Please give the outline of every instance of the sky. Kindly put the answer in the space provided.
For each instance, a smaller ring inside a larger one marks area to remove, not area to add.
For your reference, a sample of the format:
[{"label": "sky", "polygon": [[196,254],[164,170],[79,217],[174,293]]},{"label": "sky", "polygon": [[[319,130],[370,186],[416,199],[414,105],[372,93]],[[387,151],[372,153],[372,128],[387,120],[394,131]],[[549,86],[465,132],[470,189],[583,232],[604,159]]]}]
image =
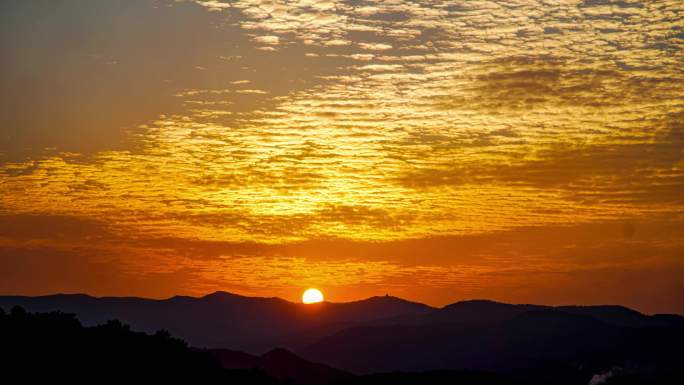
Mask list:
[{"label": "sky", "polygon": [[684,2],[677,0],[644,1],[626,0],[315,1],[219,0],[198,1],[5,0],[0,3],[0,294],[40,295],[60,292],[161,298],[223,291],[296,300],[307,287],[321,288],[328,300],[338,302],[388,294],[439,306],[465,299],[482,298],[518,303],[559,304],[622,304],[646,312],[684,313]]}]

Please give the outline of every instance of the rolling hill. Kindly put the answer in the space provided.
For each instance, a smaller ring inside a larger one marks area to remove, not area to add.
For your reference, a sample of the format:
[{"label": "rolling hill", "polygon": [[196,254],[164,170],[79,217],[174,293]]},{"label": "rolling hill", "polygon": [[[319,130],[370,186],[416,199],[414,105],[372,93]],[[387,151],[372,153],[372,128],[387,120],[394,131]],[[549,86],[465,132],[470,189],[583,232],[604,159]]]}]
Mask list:
[{"label": "rolling hill", "polygon": [[[132,329],[151,333],[163,328],[197,349],[207,349],[227,369],[264,371],[276,380],[291,380],[304,385],[327,385],[344,382],[372,381],[372,374],[400,372],[423,373],[424,378],[446,379],[465,375],[471,371],[497,373],[527,384],[586,384],[598,374],[617,371],[625,382],[637,377],[647,382],[658,376],[666,383],[669,378],[681,378],[678,359],[684,355],[684,318],[677,315],[646,315],[622,306],[564,306],[516,305],[483,300],[462,301],[438,309],[390,296],[376,297],[354,302],[304,305],[277,298],[246,297],[224,292],[218,292],[199,298],[178,296],[164,300],[137,298],[92,297],[84,295],[58,295],[39,297],[0,297],[0,307],[7,309],[17,304],[32,312],[59,311],[76,314],[85,325],[98,325],[114,318],[131,325]],[[400,377],[407,381],[419,381],[415,374]]]}]

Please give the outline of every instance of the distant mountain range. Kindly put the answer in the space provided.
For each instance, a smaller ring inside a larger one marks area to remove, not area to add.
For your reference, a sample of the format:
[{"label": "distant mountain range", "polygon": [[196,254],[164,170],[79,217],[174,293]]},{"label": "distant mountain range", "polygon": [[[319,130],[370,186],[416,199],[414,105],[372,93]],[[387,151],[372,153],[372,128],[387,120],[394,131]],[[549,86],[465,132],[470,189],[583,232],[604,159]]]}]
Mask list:
[{"label": "distant mountain range", "polygon": [[152,332],[164,329],[198,349],[208,349],[229,369],[261,369],[276,378],[297,378],[302,385],[322,385],[339,382],[351,373],[362,374],[399,371],[414,372],[441,370],[475,370],[505,374],[529,383],[587,384],[594,375],[611,372],[675,378],[680,375],[679,362],[683,356],[684,318],[678,315],[647,315],[622,306],[564,306],[514,305],[482,300],[458,302],[440,309],[390,296],[376,297],[354,302],[305,305],[276,298],[246,297],[224,292],[218,292],[200,298],[178,297],[162,300],[135,298],[92,297],[85,295],[57,295],[38,297],[0,296],[0,307],[8,310],[17,304],[32,312],[60,311],[76,314],[85,325],[93,325],[116,319],[131,325],[131,329]]},{"label": "distant mountain range", "polygon": [[58,310],[76,314],[84,325],[96,325],[115,318],[130,325],[135,330],[150,332],[165,329],[196,347],[211,348],[228,348],[259,354],[276,347],[298,348],[319,338],[352,326],[362,325],[371,321],[402,316],[416,316],[436,310],[429,306],[389,296],[375,297],[360,301],[344,303],[323,303],[307,305],[291,302],[278,298],[247,297],[225,292],[216,292],[200,298],[178,296],[163,300],[159,300],[131,297],[93,297],[86,295],[67,295],[63,294],[35,297],[10,296],[0,297],[0,307],[8,309],[14,305],[19,305],[30,311],[41,312]]}]

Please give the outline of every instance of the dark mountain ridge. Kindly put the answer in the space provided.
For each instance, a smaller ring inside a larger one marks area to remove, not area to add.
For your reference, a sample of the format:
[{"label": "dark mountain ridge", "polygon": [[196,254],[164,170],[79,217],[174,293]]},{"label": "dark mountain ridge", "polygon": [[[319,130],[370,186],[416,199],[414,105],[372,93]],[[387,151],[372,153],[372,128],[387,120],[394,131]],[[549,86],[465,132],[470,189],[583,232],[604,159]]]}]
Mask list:
[{"label": "dark mountain ridge", "polygon": [[[348,303],[324,303],[304,305],[277,298],[246,297],[220,291],[200,298],[179,296],[161,300],[127,297],[109,297],[97,298],[84,295],[58,295],[39,297],[0,297],[0,307],[8,309],[17,304],[33,312],[60,311],[74,313],[87,325],[103,324],[110,319],[120,319],[134,330],[149,332],[164,329],[198,349],[217,347],[243,350],[249,353],[218,349],[209,350],[228,369],[263,370],[275,379],[296,379],[295,383],[324,385],[334,382],[372,381],[373,376],[345,376],[398,371],[426,374],[397,376],[411,383],[432,377],[437,382],[457,378],[469,378],[469,372],[491,372],[529,384],[587,385],[594,375],[620,369],[621,378],[640,378],[642,383],[669,383],[669,378],[681,378],[678,359],[682,354],[684,339],[684,318],[678,315],[646,315],[622,306],[566,306],[514,305],[484,300],[461,301],[438,309],[386,295]],[[290,350],[272,349],[282,345]]]},{"label": "dark mountain ridge", "polygon": [[217,358],[223,368],[233,370],[260,370],[275,379],[289,381],[302,385],[332,385],[351,379],[352,374],[321,364],[308,361],[283,348],[276,348],[260,356],[252,355],[238,351],[223,349],[200,350]]},{"label": "dark mountain ridge", "polygon": [[0,307],[10,308],[19,305],[33,312],[61,311],[76,314],[85,325],[97,325],[112,319],[118,319],[135,329],[148,332],[164,329],[198,347],[229,347],[254,353],[261,353],[277,346],[287,346],[303,340],[310,331],[321,330],[323,335],[351,326],[379,319],[395,317],[401,315],[420,315],[435,309],[426,305],[403,300],[395,297],[373,297],[365,300],[345,303],[335,303],[327,302],[309,305],[290,302],[279,298],[247,297],[225,292],[216,292],[199,298],[180,296],[159,300],[131,297],[93,297],[81,294],[61,294],[37,297],[12,296],[0,297]]},{"label": "dark mountain ridge", "polygon": [[444,323],[479,324],[497,323],[510,320],[521,314],[532,311],[553,310],[571,314],[586,315],[614,325],[634,327],[659,326],[666,326],[676,324],[684,324],[684,317],[674,314],[661,314],[647,315],[623,306],[613,305],[589,305],[583,306],[573,305],[553,306],[526,304],[510,304],[487,300],[463,300],[423,314],[415,315],[407,315],[377,320],[371,323],[376,325],[389,324],[414,325]]},{"label": "dark mountain ridge", "polygon": [[291,302],[275,297],[248,297],[226,292],[216,292],[202,297],[177,296],[160,300],[132,297],[94,297],[82,294],[59,294],[39,297],[9,296],[0,297],[0,306],[7,308],[18,305],[35,312],[60,311],[76,314],[85,325],[97,325],[116,318],[138,330],[149,332],[164,329],[198,347],[220,348],[229,347],[258,354],[278,346],[301,348],[323,337],[353,326],[374,325],[424,325],[441,323],[482,324],[504,322],[531,310],[554,310],[572,314],[586,315],[615,325],[632,327],[663,326],[684,323],[684,318],[677,315],[646,315],[623,306],[546,306],[526,304],[515,305],[485,300],[460,301],[440,309],[390,296],[380,296],[358,301],[343,303],[326,302],[309,305]]},{"label": "dark mountain ridge", "polygon": [[639,372],[676,373],[679,365],[677,357],[682,357],[684,340],[684,327],[681,322],[665,325],[635,327],[615,325],[594,317],[555,309],[533,309],[498,322],[472,323],[440,323],[379,325],[349,328],[327,337],[298,352],[305,358],[315,357],[319,361],[357,374],[400,371],[419,372],[429,370],[475,370],[507,374],[534,384],[587,384],[593,375],[609,370],[614,367],[627,368]]}]

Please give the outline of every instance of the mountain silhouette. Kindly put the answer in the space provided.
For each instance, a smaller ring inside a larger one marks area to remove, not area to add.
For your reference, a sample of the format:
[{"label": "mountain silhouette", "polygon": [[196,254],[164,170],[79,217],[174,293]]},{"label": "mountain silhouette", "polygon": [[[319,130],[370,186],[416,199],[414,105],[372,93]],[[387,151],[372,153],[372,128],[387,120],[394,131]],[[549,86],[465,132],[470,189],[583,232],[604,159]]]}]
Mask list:
[{"label": "mountain silhouette", "polygon": [[[320,340],[299,352],[304,357],[315,357],[318,361],[356,373],[439,370],[476,370],[510,374],[532,383],[577,384],[588,383],[593,375],[615,367],[625,367],[638,372],[677,373],[678,359],[683,353],[684,329],[681,319],[667,326],[627,327],[609,323],[594,317],[553,309],[534,309],[497,322],[467,323],[440,323],[376,325],[350,328]],[[430,321],[435,319],[428,315]]]},{"label": "mountain silhouette", "polygon": [[284,349],[278,348],[259,356],[226,349],[190,349],[184,341],[172,337],[166,330],[148,334],[131,330],[129,326],[115,320],[96,326],[84,327],[73,315],[59,312],[43,313],[30,313],[19,307],[14,307],[8,315],[0,307],[0,366],[4,378],[22,382],[59,383],[64,382],[75,383],[147,381],[152,382],[257,385],[346,385],[391,383],[396,384],[438,384],[457,383],[461,385],[507,385],[518,384],[508,378],[491,373],[461,372],[392,373],[368,376],[357,376],[320,364],[307,361]]},{"label": "mountain silhouette", "polygon": [[204,350],[218,359],[224,369],[254,369],[262,371],[271,377],[303,385],[330,385],[340,383],[351,378],[351,374],[328,366],[308,361],[285,349],[276,348],[260,356],[250,355],[242,352],[225,349]]},{"label": "mountain silhouette", "polygon": [[587,385],[595,376],[606,384],[640,383],[675,384],[682,378],[679,358],[683,356],[684,318],[677,315],[647,315],[622,306],[567,306],[515,305],[483,300],[462,301],[438,309],[390,296],[376,297],[348,303],[322,303],[305,305],[276,298],[246,297],[224,292],[217,292],[200,298],[179,296],[163,300],[136,298],[97,298],[84,295],[58,295],[38,297],[0,297],[0,307],[23,306],[32,312],[61,311],[76,314],[85,325],[106,325],[108,320],[117,319],[131,325],[131,329],[151,333],[163,328],[191,345],[197,352],[209,354],[226,370],[263,373],[273,380],[309,385],[371,383],[375,380],[410,384],[424,380],[436,383],[487,383],[487,372],[500,375],[504,384],[511,380],[526,384]]},{"label": "mountain silhouette", "polygon": [[660,326],[679,324],[684,320],[681,316],[668,314],[647,315],[626,307],[611,305],[585,306],[549,306],[526,304],[509,304],[486,300],[469,300],[454,303],[424,314],[414,315],[408,315],[378,320],[377,324],[422,324],[445,323],[478,324],[484,324],[500,322],[510,320],[521,314],[532,311],[554,310],[571,314],[586,315],[614,325],[635,327]]},{"label": "mountain silhouette", "polygon": [[216,292],[202,297],[177,296],[163,300],[159,300],[131,297],[103,297],[99,298],[78,294],[63,294],[35,297],[13,296],[0,297],[0,307],[8,308],[17,305],[33,312],[61,311],[75,314],[86,325],[97,325],[112,319],[118,319],[137,330],[148,332],[164,329],[196,347],[222,348],[227,347],[255,354],[259,354],[278,346],[294,347],[311,342],[318,338],[357,324],[402,315],[414,315],[425,314],[436,309],[425,305],[400,299],[392,296],[374,297],[365,300],[345,303],[324,302],[308,305],[291,302],[278,298],[247,297],[225,292]]}]

